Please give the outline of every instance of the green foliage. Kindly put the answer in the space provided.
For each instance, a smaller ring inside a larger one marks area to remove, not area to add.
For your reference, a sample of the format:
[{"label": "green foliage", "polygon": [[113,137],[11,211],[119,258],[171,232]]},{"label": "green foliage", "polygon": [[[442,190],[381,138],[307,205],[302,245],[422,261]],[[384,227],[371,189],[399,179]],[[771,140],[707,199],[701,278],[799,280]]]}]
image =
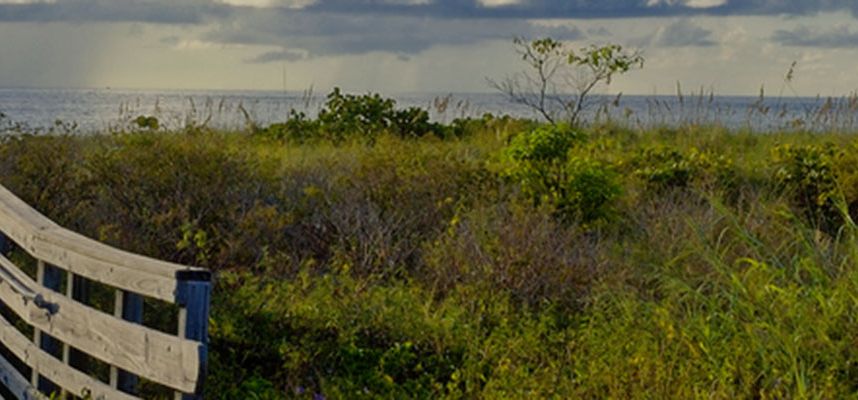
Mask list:
[{"label": "green foliage", "polygon": [[264,137],[292,142],[301,144],[318,138],[319,134],[320,125],[319,121],[308,118],[305,113],[291,110],[288,118],[285,122],[272,124],[260,131],[258,134]]},{"label": "green foliage", "polygon": [[486,113],[480,118],[473,118],[471,117],[454,119],[446,129],[445,137],[463,138],[488,133],[494,134],[497,137],[507,137],[514,133],[532,129],[537,125],[533,122],[528,120],[513,118],[507,115],[498,117],[490,113]]},{"label": "green foliage", "polygon": [[529,132],[520,134],[514,137],[505,151],[506,155],[510,160],[510,167],[504,172],[505,176],[520,184],[524,194],[538,204],[549,203],[563,219],[590,223],[608,218],[611,214],[612,203],[620,196],[621,189],[618,179],[610,167],[586,156],[568,156],[573,148],[586,140],[585,136],[565,124],[544,126]]},{"label": "green foliage", "polygon": [[292,110],[286,122],[272,124],[258,132],[260,136],[298,143],[322,140],[338,143],[353,139],[373,143],[379,135],[387,133],[404,138],[414,138],[430,135],[444,137],[448,131],[445,127],[430,121],[428,112],[422,108],[414,107],[403,109],[396,109],[394,100],[382,97],[378,94],[355,95],[351,94],[343,94],[339,88],[335,88],[328,96],[326,103],[315,120],[308,118],[305,113]]},{"label": "green foliage", "polygon": [[614,75],[625,73],[635,67],[642,68],[644,63],[643,57],[637,53],[631,53],[624,51],[622,46],[614,44],[610,44],[602,46],[591,45],[589,48],[582,48],[579,52],[569,51],[567,55],[567,63],[589,68],[595,77],[605,81],[609,85]]},{"label": "green foliage", "polygon": [[636,51],[630,52],[615,44],[609,44],[601,46],[593,45],[576,51],[568,47],[567,43],[549,37],[531,40],[520,37],[513,40],[516,51],[528,67],[525,71],[499,82],[490,80],[490,84],[513,102],[530,108],[550,123],[554,124],[562,120],[573,126],[578,126],[581,121],[582,112],[586,107],[589,94],[600,84],[609,85],[615,75],[625,73],[634,68],[643,68],[644,58]]},{"label": "green foliage", "polygon": [[520,162],[550,163],[561,163],[567,161],[567,155],[574,145],[579,144],[585,140],[585,136],[565,124],[561,124],[556,126],[552,125],[543,126],[529,132],[519,134],[513,137],[507,150],[507,154],[512,160]]},{"label": "green foliage", "polygon": [[657,195],[666,191],[676,189],[687,189],[693,187],[701,189],[713,189],[728,193],[734,192],[736,183],[736,172],[732,161],[723,154],[716,154],[710,151],[701,151],[696,148],[692,148],[686,152],[682,152],[673,147],[656,146],[642,148],[629,162],[633,176],[641,180],[647,188]]},{"label": "green foliage", "polygon": [[675,149],[667,148],[646,148],[631,162],[634,167],[634,175],[641,179],[650,187],[657,190],[669,188],[683,188],[688,186],[696,172],[694,166],[681,152]]},{"label": "green foliage", "polygon": [[[749,136],[716,130],[664,131],[571,130],[565,127],[535,127],[526,122],[489,117],[452,123],[466,133],[456,140],[416,140],[376,133],[374,147],[348,140],[335,146],[325,140],[288,138],[286,144],[259,136],[201,131],[196,135],[160,131],[102,136],[14,136],[0,141],[0,182],[63,226],[117,246],[175,262],[203,265],[215,271],[206,398],[667,398],[852,398],[858,389],[858,230],[844,213],[821,226],[812,221],[858,202],[858,143],[853,136],[780,134]],[[33,261],[18,255],[9,257],[32,268]],[[147,308],[147,319],[160,318],[158,311]]]},{"label": "green foliage", "polygon": [[784,192],[788,194],[793,204],[801,210],[810,223],[828,230],[836,229],[840,222],[840,213],[835,202],[838,194],[837,181],[834,170],[835,148],[831,145],[811,145],[795,146],[786,144],[773,149],[773,160],[776,167],[775,179]]},{"label": "green foliage", "polygon": [[609,220],[613,213],[613,206],[622,193],[622,188],[618,178],[613,169],[601,162],[586,158],[573,158],[566,165],[564,179],[556,189],[557,191],[554,195],[558,210],[565,218],[569,218],[586,223]]},{"label": "green foliage", "polygon": [[384,131],[391,126],[391,117],[394,112],[395,102],[391,99],[386,99],[377,94],[358,95],[342,94],[339,88],[335,88],[328,96],[325,107],[320,111],[318,119],[322,130],[334,141],[342,140],[351,135],[363,138],[372,136]]},{"label": "green foliage", "polygon": [[159,129],[159,121],[156,117],[152,116],[148,116],[140,115],[134,121],[138,128],[142,130],[155,131]]}]

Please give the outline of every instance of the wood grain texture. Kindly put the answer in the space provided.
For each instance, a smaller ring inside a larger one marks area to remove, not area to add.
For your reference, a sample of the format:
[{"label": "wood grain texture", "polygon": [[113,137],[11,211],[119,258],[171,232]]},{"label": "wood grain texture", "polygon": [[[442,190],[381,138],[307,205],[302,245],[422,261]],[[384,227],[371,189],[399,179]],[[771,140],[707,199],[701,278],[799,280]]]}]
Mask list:
[{"label": "wood grain texture", "polygon": [[113,248],[61,227],[37,212],[5,188],[0,185],[0,231],[16,243],[33,257],[97,282],[146,296],[169,302],[175,302],[177,273],[181,271],[206,271],[199,268],[194,268],[158,260]]},{"label": "wood grain texture", "polygon": [[[110,364],[150,380],[183,392],[196,393],[201,367],[201,354],[205,351],[202,343],[177,337],[117,318],[72,300],[47,289],[41,293],[45,300],[58,306],[58,312],[53,315],[25,299],[5,281],[0,283],[0,300],[27,323],[40,331]],[[0,255],[0,264],[14,269],[14,264]],[[30,278],[19,277],[29,287],[38,287]]]},{"label": "wood grain texture", "polygon": [[36,399],[43,400],[47,398],[40,394],[30,383],[7,359],[0,355],[0,382],[14,395],[20,400],[31,400]]},{"label": "wood grain texture", "polygon": [[68,392],[80,396],[85,393],[89,393],[93,399],[105,399],[132,400],[137,398],[115,390],[101,382],[73,368],[68,367],[59,360],[40,349],[16,329],[4,318],[0,316],[0,339],[15,356],[34,368],[39,370],[42,375],[63,388]]}]

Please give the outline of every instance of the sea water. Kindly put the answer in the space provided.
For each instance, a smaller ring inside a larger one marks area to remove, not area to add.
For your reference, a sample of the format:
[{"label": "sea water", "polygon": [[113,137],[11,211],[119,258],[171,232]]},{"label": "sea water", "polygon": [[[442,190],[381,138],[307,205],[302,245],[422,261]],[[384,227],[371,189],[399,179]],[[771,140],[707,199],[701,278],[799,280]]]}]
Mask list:
[{"label": "sea water", "polygon": [[[118,131],[131,127],[135,118],[141,115],[158,117],[161,126],[168,129],[202,125],[222,129],[243,129],[250,121],[261,126],[286,120],[293,110],[313,117],[324,106],[325,94],[305,92],[243,91],[124,90],[110,89],[0,89],[0,132],[29,132],[92,133]],[[590,97],[583,116],[585,120],[609,120],[634,127],[675,126],[691,124],[710,125],[715,124],[734,129],[770,130],[777,129],[797,129],[820,130],[831,129],[852,130],[858,126],[858,101],[854,96],[835,99],[815,97],[767,97],[717,96],[705,93],[697,95],[650,96],[595,95]],[[439,122],[449,122],[456,118],[479,117],[487,113],[539,119],[539,114],[525,106],[513,103],[500,93],[400,93],[381,95],[395,99],[398,107],[420,107],[428,110],[432,119]]]}]

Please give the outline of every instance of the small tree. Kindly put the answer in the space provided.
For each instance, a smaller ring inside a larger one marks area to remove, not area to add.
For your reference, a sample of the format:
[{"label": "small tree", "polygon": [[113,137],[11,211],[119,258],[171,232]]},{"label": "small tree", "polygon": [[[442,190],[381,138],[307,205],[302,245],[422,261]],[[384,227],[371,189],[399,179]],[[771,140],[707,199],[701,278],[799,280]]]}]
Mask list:
[{"label": "small tree", "polygon": [[594,45],[575,51],[571,49],[564,43],[551,38],[545,38],[529,41],[524,38],[515,38],[514,43],[516,51],[527,65],[528,69],[499,81],[489,80],[490,85],[505,95],[511,101],[531,108],[552,124],[556,124],[560,118],[564,118],[570,125],[575,126],[580,122],[581,113],[587,105],[587,96],[600,84],[610,84],[614,75],[624,73],[633,68],[643,68],[644,59],[638,51],[626,51],[620,45],[612,44],[601,46]]}]

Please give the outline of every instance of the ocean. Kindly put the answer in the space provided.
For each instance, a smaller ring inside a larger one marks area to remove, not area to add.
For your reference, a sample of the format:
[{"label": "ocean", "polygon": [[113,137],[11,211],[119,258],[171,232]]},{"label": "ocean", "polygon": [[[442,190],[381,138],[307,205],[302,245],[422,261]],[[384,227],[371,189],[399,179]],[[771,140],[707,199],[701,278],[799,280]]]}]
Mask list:
[{"label": "ocean", "polygon": [[[20,132],[33,133],[97,133],[117,131],[128,127],[138,115],[156,116],[165,129],[179,128],[193,124],[222,129],[243,129],[249,119],[261,126],[285,120],[292,109],[313,116],[324,106],[325,94],[301,92],[241,91],[120,90],[114,89],[0,89],[0,133]],[[694,95],[652,96],[592,96],[585,116],[587,120],[611,120],[634,127],[677,126],[692,124],[717,124],[728,128],[767,131],[778,129],[829,130],[834,129],[854,131],[858,128],[858,99],[854,96],[841,98],[722,96],[703,93]],[[510,102],[499,93],[405,93],[383,96],[395,99],[398,107],[418,106],[428,110],[433,120],[445,123],[461,117],[479,117],[486,113],[529,118],[539,118],[531,109]]]}]

